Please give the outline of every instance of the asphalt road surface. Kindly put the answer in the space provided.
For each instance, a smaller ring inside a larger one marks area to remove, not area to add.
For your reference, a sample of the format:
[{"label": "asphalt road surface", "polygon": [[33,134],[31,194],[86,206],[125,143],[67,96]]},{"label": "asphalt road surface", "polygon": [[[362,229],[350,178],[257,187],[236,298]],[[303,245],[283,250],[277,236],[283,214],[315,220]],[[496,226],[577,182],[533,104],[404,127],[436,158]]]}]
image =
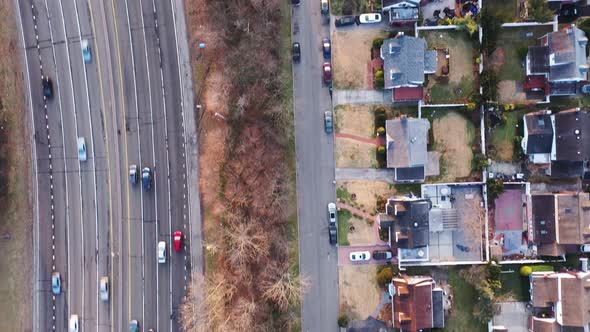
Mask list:
[{"label": "asphalt road surface", "polygon": [[[35,268],[34,331],[66,331],[71,315],[79,315],[81,331],[125,331],[131,320],[139,320],[141,330],[178,331],[178,312],[191,270],[191,252],[199,254],[201,250],[190,248],[191,239],[200,239],[200,211],[188,202],[198,202],[198,191],[187,185],[187,177],[196,181],[195,153],[196,140],[187,43],[182,1],[132,0],[61,0],[15,0],[20,33],[25,79],[27,83],[34,157],[35,221],[34,234]],[[130,185],[128,171],[131,164],[152,169],[154,177],[151,190],[142,190],[141,183]],[[56,271],[62,275],[62,293],[54,296],[51,291],[51,273]],[[99,279],[106,276],[110,282],[110,299],[102,302],[99,292]],[[167,263],[158,265],[156,248],[159,241],[167,242]],[[44,98],[41,77],[50,77],[53,83],[53,98]],[[172,236],[177,229],[185,233],[181,252],[174,251]],[[80,137],[85,138],[87,161],[79,161],[77,142]],[[92,59],[85,64],[81,45],[83,38],[89,41]],[[202,258],[192,257],[198,263]]]},{"label": "asphalt road surface", "polygon": [[300,272],[311,279],[311,288],[304,297],[302,308],[302,331],[317,331],[326,332],[338,330],[337,319],[339,309],[338,294],[337,249],[329,243],[328,228],[327,203],[335,201],[335,184],[334,140],[333,135],[324,133],[324,112],[333,109],[328,87],[322,83],[322,64],[327,60],[323,60],[321,40],[329,37],[329,26],[320,13],[319,2],[303,1],[301,5],[293,8],[293,42],[298,41],[301,45],[301,62],[293,65],[297,168],[298,208],[300,252]]}]

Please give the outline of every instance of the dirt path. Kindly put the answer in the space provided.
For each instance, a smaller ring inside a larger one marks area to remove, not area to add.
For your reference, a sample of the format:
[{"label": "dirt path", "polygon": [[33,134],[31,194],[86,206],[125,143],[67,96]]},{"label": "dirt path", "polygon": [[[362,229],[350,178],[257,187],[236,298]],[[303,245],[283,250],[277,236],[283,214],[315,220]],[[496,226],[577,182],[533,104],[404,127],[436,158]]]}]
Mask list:
[{"label": "dirt path", "polygon": [[436,149],[442,153],[443,162],[445,171],[442,181],[454,181],[458,178],[470,176],[471,168],[471,161],[473,157],[473,153],[471,149],[471,143],[474,133],[473,125],[461,115],[454,112],[451,112],[443,117],[435,120],[433,126]]},{"label": "dirt path", "polygon": [[360,142],[370,144],[377,146],[386,144],[385,143],[385,138],[383,137],[371,138],[367,138],[349,134],[341,133],[337,133],[334,135],[338,138],[342,138],[351,139]]}]

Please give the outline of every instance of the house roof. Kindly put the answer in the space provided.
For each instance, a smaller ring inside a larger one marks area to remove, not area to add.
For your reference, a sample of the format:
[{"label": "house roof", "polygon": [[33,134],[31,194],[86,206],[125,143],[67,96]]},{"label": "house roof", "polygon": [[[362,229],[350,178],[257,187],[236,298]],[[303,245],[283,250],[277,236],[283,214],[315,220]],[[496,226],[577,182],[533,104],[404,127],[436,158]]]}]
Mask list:
[{"label": "house roof", "polygon": [[524,115],[524,123],[527,129],[526,154],[551,153],[553,138],[553,127],[550,115],[543,111]]},{"label": "house roof", "polygon": [[424,60],[424,64],[425,68],[424,69],[425,73],[435,73],[437,69],[438,59],[438,52],[435,50],[426,50],[425,53]]},{"label": "house roof", "polygon": [[549,81],[570,80],[574,80],[578,81],[585,80],[587,76],[587,72],[586,47],[587,39],[584,32],[573,25],[570,25],[561,30],[550,33],[546,35],[547,39],[549,67]]},{"label": "house roof", "polygon": [[[381,56],[384,60],[384,89],[390,89],[395,87],[410,86],[421,86],[424,82],[426,55],[426,40],[422,38],[418,38],[404,35],[399,35],[394,38],[386,39],[381,47]],[[428,69],[433,67],[431,54],[428,57]]]},{"label": "house roof", "polygon": [[413,181],[422,180],[422,182],[425,178],[425,167],[423,166],[416,166],[418,167],[400,168],[396,168],[395,171],[395,180],[398,181]]},{"label": "house roof", "polygon": [[406,87],[394,88],[392,93],[393,95],[393,99],[395,102],[406,101],[417,101],[423,99],[424,94],[422,85],[417,87]]},{"label": "house roof", "polygon": [[561,329],[554,318],[544,318],[532,317],[531,322],[531,326],[532,332],[561,332]]},{"label": "house roof", "polygon": [[534,229],[533,242],[539,245],[555,243],[556,239],[555,234],[556,229],[555,220],[555,200],[553,195],[549,194],[542,194],[538,195],[532,195],[531,199],[532,203],[532,213]]},{"label": "house roof", "polygon": [[529,46],[527,56],[529,63],[530,68],[529,69],[531,73],[546,73],[549,68],[548,58],[549,48],[546,46]]},{"label": "house roof", "polygon": [[385,10],[389,9],[389,7],[398,6],[400,6],[400,8],[409,7],[419,7],[420,1],[418,0],[382,0],[382,9]]},{"label": "house roof", "polygon": [[556,160],[582,161],[590,159],[590,113],[576,109],[572,109],[560,112],[554,115],[555,121],[556,151]]},{"label": "house roof", "polygon": [[393,278],[392,282],[395,288],[395,293],[393,297],[393,320],[395,328],[411,331],[417,331],[420,329],[428,329],[433,328],[433,319],[434,311],[442,311],[442,307],[434,306],[433,299],[433,286],[434,282],[431,277],[412,277],[402,276]]},{"label": "house roof", "polygon": [[387,214],[392,214],[396,217],[393,224],[395,237],[394,240],[400,248],[409,249],[428,246],[429,242],[429,211],[431,207],[430,201],[426,199],[393,198],[388,200],[386,207]]},{"label": "house roof", "polygon": [[429,121],[425,119],[406,118],[386,120],[387,168],[398,168],[424,166],[427,161],[427,147],[428,131],[430,127]]},{"label": "house roof", "polygon": [[551,307],[553,303],[557,302],[559,298],[557,291],[558,287],[558,280],[554,273],[548,274],[538,274],[534,272],[530,275],[532,285],[531,298],[534,307],[541,308],[546,308]]}]

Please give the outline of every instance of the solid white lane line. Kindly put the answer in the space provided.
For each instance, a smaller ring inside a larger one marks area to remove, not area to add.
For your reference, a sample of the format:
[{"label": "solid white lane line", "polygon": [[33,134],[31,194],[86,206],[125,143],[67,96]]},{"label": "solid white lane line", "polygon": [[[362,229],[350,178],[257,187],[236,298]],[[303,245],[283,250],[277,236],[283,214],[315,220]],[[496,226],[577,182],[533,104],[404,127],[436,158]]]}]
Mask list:
[{"label": "solid white lane line", "polygon": [[[138,95],[136,77],[136,66],[135,57],[133,51],[133,40],[130,22],[128,6],[127,0],[125,0],[125,4],[129,37],[131,59],[132,59],[133,78],[136,116],[138,149],[139,161],[137,165],[141,175],[142,166],[140,129],[139,116]],[[144,262],[145,258],[144,237],[145,237],[144,228],[144,215],[143,192],[143,188],[140,188],[141,221],[141,241],[142,253],[141,257],[142,273],[142,290],[141,294],[142,300],[142,314],[141,321],[144,321],[145,317],[145,266]],[[129,264],[128,272],[130,277],[131,264]],[[139,186],[144,186],[140,178]],[[129,252],[129,257],[132,258],[131,252]],[[131,317],[130,307],[129,308],[129,314]],[[113,20],[117,20],[115,16]],[[155,174],[155,170],[151,173]],[[131,284],[127,285],[131,288]],[[125,121],[129,121],[126,118]],[[131,306],[130,302],[129,306]]]},{"label": "solid white lane line", "polygon": [[[98,205],[97,182],[97,178],[96,157],[94,141],[94,134],[91,110],[86,63],[84,61],[82,51],[80,48],[80,56],[82,60],[83,71],[85,80],[84,81],[85,88],[90,131],[90,145],[92,149],[93,176],[94,194],[94,199],[93,199],[95,214],[95,250],[94,250],[96,270],[96,282],[94,286],[96,293],[96,326],[97,332],[99,327],[99,291],[98,282],[99,278],[98,265],[98,245],[99,241],[98,236]],[[78,29],[78,33],[80,45],[82,41],[82,35],[77,0],[74,0],[74,4]]]}]

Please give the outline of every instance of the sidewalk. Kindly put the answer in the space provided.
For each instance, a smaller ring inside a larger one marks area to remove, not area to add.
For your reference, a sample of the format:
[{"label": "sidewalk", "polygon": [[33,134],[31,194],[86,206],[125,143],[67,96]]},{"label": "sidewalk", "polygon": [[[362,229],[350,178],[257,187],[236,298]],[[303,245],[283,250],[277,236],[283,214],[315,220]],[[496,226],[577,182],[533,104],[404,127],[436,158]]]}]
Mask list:
[{"label": "sidewalk", "polygon": [[370,90],[338,90],[334,89],[333,92],[333,105],[356,104],[387,104],[391,103],[391,98],[390,94],[384,91]]}]

